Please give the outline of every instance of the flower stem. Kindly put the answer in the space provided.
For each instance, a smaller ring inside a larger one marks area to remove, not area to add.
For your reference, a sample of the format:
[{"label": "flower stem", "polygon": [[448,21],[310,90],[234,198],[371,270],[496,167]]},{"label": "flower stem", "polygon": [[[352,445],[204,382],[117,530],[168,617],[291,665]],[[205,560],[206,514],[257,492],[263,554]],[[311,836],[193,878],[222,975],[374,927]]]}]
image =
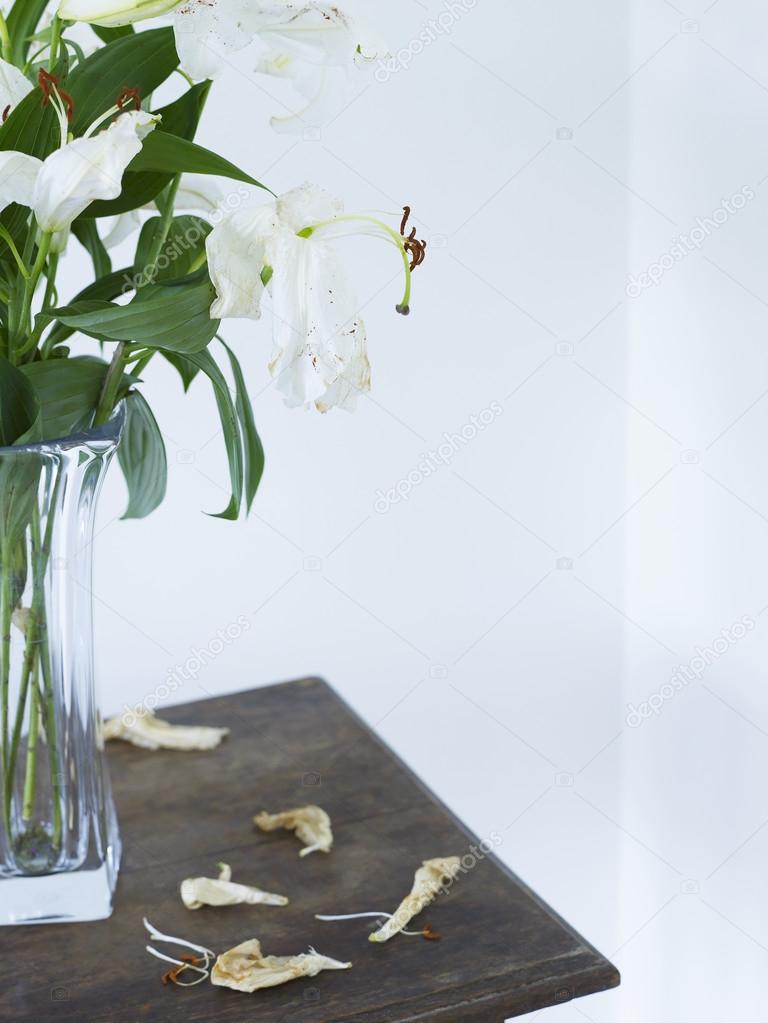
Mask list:
[{"label": "flower stem", "polygon": [[30,821],[33,815],[35,800],[37,757],[37,744],[39,725],[39,696],[38,665],[36,659],[32,678],[31,695],[29,705],[29,727],[27,745],[26,765],[22,809],[22,817],[24,821]]},{"label": "flower stem", "polygon": [[0,42],[2,57],[7,63],[13,63],[12,44],[6,20],[3,14],[0,11]]},{"label": "flower stem", "polygon": [[51,25],[51,35],[49,57],[49,69],[52,73],[58,58],[59,47],[61,36],[62,22],[58,15],[54,15]]}]

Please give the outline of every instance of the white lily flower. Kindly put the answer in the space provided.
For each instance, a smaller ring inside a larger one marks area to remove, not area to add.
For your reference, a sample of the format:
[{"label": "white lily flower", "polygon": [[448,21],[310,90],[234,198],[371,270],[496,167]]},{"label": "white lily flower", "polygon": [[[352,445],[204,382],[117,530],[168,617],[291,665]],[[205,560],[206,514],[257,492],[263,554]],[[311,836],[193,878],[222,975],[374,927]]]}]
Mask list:
[{"label": "white lily flower", "polygon": [[255,71],[291,80],[295,88],[307,101],[305,106],[293,115],[271,118],[271,124],[276,131],[294,133],[323,125],[344,108],[364,80],[366,70],[387,56],[386,45],[335,5],[310,3],[298,6],[290,4],[284,18],[263,27],[258,36],[271,48],[257,63]]},{"label": "white lily flower", "polygon": [[20,102],[33,90],[34,86],[24,74],[14,65],[0,59],[0,112],[4,119],[8,112]]},{"label": "white lily flower", "polygon": [[347,235],[368,234],[387,241],[398,249],[405,271],[405,293],[397,310],[408,313],[411,269],[423,259],[424,243],[403,236],[381,221],[366,215],[344,215],[342,203],[318,187],[306,184],[261,207],[231,214],[206,239],[209,272],[218,296],[210,309],[213,318],[236,317],[259,318],[264,290],[270,292],[272,301],[274,353],[269,368],[289,407],[314,404],[320,412],[336,406],[352,410],[358,394],[370,390],[370,372],[365,328],[355,296],[331,242]]},{"label": "white lily flower", "polygon": [[123,171],[141,149],[143,138],[154,128],[158,118],[138,109],[120,114],[106,130],[81,137],[65,143],[43,160],[13,151],[0,152],[0,210],[14,202],[31,207],[41,229],[46,232],[63,232],[95,199],[112,199],[121,195]]},{"label": "white lily flower", "polygon": [[106,27],[117,27],[166,14],[179,6],[179,0],[62,0],[58,9],[58,16],[64,20],[85,22]]},{"label": "white lily flower", "polygon": [[347,103],[363,70],[387,56],[386,46],[335,4],[316,1],[300,2],[293,0],[203,0],[61,0],[58,12],[61,18],[110,27],[123,25],[167,14],[171,15],[180,63],[185,72],[198,81],[218,76],[228,55],[244,48],[257,37],[269,48],[255,67],[258,72],[291,79],[296,89],[308,102],[294,115],[271,119],[277,131],[294,132],[323,124]]}]

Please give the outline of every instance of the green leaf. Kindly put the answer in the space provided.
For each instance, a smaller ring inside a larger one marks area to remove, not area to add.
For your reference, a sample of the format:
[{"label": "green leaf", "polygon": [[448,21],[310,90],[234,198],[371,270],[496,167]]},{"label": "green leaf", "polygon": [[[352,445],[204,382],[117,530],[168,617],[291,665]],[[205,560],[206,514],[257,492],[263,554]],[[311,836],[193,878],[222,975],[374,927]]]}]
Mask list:
[{"label": "green leaf", "polygon": [[85,219],[77,218],[72,225],[72,231],[91,257],[95,275],[99,277],[103,277],[111,273],[112,268],[110,256],[98,233],[95,221],[91,219]]},{"label": "green leaf", "polygon": [[166,493],[167,473],[167,463],[164,442],[155,418],[148,404],[139,392],[132,391],[126,399],[126,421],[118,451],[118,459],[128,487],[129,499],[127,508],[122,518],[141,518],[146,516],[162,502]]},{"label": "green leaf", "polygon": [[205,374],[212,385],[221,423],[228,458],[231,490],[231,498],[225,509],[213,516],[231,520],[238,519],[241,504],[244,482],[244,458],[242,441],[239,428],[237,412],[224,376],[208,350],[195,353],[189,353],[179,357]]},{"label": "green leaf", "polygon": [[13,62],[20,67],[25,61],[29,47],[29,42],[34,33],[41,18],[48,5],[48,0],[15,0],[7,18],[7,25],[12,42]]},{"label": "green leaf", "polygon": [[117,39],[100,48],[75,68],[65,81],[64,86],[74,100],[74,112],[71,129],[76,136],[82,134],[96,118],[112,106],[123,89],[136,88],[142,97],[149,95],[171,75],[179,63],[172,29],[164,27],[130,34]]},{"label": "green leaf", "polygon": [[223,340],[218,338],[228,355],[235,383],[236,409],[242,433],[245,465],[244,470],[244,486],[247,511],[250,509],[264,471],[265,460],[263,447],[255,425],[252,407],[241,366],[235,354]]},{"label": "green leaf", "polygon": [[[121,195],[114,200],[100,200],[91,204],[82,216],[87,217],[111,216],[144,206],[154,200],[173,178],[173,172],[163,169],[159,171],[134,172],[128,169],[124,174]],[[172,103],[153,112],[161,116],[162,131],[190,139],[194,137],[211,83],[207,81],[193,86]]]},{"label": "green leaf", "polygon": [[199,371],[199,367],[193,365],[187,361],[184,357],[169,351],[160,352],[166,360],[176,369],[181,379],[184,392],[187,392]]},{"label": "green leaf", "polygon": [[120,38],[133,34],[134,30],[132,23],[124,26],[114,27],[107,27],[95,25],[91,25],[92,29],[102,42],[108,43]]},{"label": "green leaf", "polygon": [[41,436],[47,440],[65,437],[77,430],[89,426],[99,398],[108,365],[103,360],[92,357],[77,357],[28,363],[20,368],[39,401]]},{"label": "green leaf", "polygon": [[[113,299],[134,289],[133,285],[134,273],[132,268],[128,267],[113,272],[102,278],[96,280],[80,291],[70,302],[67,307],[80,306],[87,302],[109,302]],[[57,322],[47,339],[51,345],[60,344],[74,334],[76,329]],[[45,315],[43,320],[49,323],[52,317]]]},{"label": "green leaf", "polygon": [[215,297],[215,291],[207,275],[175,285],[148,285],[125,307],[106,302],[88,302],[53,310],[49,315],[64,324],[99,339],[136,342],[151,348],[166,349],[187,354],[203,350],[216,333],[219,321],[210,318],[209,309]]},{"label": "green leaf", "polygon": [[0,150],[13,150],[23,152],[41,159],[50,154],[57,147],[59,140],[59,129],[57,120],[50,105],[42,107],[42,92],[37,87],[13,108],[5,122],[0,125]]},{"label": "green leaf", "polygon": [[169,134],[167,131],[155,129],[144,141],[141,152],[135,157],[129,166],[131,171],[170,171],[174,173],[196,173],[223,176],[268,190],[266,186],[243,171],[229,161],[189,140]]},{"label": "green leaf", "polygon": [[40,406],[34,390],[26,376],[3,357],[0,357],[0,447],[12,446],[32,430],[39,418]]},{"label": "green leaf", "polygon": [[137,275],[149,271],[148,276],[153,283],[160,283],[185,277],[201,265],[205,258],[205,241],[211,230],[211,226],[199,217],[188,215],[184,215],[172,219],[166,239],[156,260],[153,268],[147,265],[158,230],[162,229],[163,222],[161,217],[152,218],[144,224],[138,241],[134,268]]}]

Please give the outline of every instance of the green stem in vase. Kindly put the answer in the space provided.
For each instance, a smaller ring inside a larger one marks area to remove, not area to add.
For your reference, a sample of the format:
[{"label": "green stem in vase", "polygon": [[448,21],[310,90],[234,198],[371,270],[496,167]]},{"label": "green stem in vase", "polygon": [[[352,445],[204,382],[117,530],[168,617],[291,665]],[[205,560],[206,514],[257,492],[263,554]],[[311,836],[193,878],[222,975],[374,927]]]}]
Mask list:
[{"label": "green stem in vase", "polygon": [[29,727],[27,747],[25,776],[22,811],[22,817],[24,821],[30,821],[33,815],[35,800],[37,757],[37,745],[39,725],[39,698],[38,665],[36,659],[33,673],[31,693],[29,704]]},{"label": "green stem in vase", "polygon": [[[0,693],[2,728],[2,760],[4,772],[7,779],[8,762],[10,658],[11,626],[12,609],[11,604],[11,570],[9,544],[5,540],[0,547],[0,629],[2,636],[2,642],[0,654]],[[6,817],[10,809],[6,804]]]}]

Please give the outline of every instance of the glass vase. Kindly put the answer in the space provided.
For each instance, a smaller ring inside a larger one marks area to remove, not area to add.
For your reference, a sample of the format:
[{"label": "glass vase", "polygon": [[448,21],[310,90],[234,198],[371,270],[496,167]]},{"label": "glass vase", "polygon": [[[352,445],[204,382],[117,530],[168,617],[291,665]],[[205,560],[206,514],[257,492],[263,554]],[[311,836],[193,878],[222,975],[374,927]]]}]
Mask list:
[{"label": "glass vase", "polygon": [[110,916],[120,857],[120,843],[95,698],[91,581],[94,520],[100,489],[120,438],[124,415],[121,407],[105,425],[56,441],[0,449],[0,870],[0,925],[91,920]]}]

